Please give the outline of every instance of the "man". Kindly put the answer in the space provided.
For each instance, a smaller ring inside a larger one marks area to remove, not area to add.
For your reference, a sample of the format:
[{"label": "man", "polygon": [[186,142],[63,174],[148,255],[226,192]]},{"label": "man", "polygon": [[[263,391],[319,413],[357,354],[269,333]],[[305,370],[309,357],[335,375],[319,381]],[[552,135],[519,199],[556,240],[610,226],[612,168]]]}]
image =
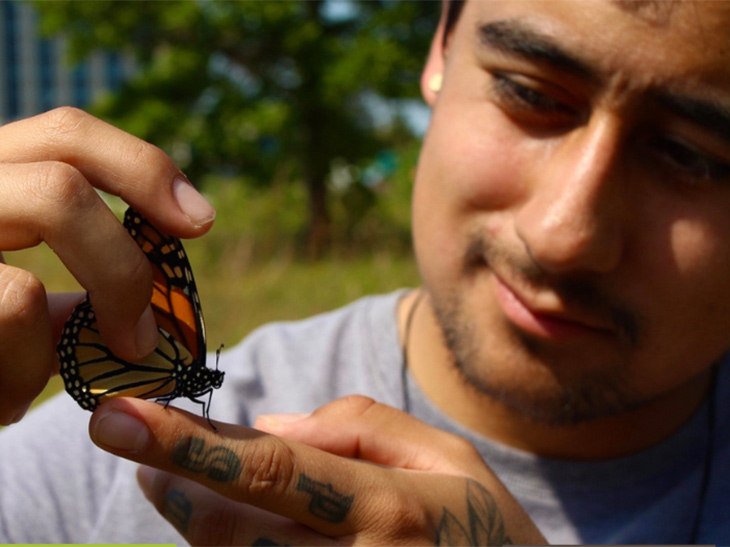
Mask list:
[{"label": "man", "polygon": [[[730,381],[725,357],[730,341],[730,129],[730,2],[557,2],[496,0],[452,5],[440,24],[423,73],[423,95],[434,111],[418,167],[413,204],[414,243],[424,286],[416,291],[363,299],[344,309],[300,323],[266,326],[221,359],[228,378],[216,398],[214,415],[224,422],[247,424],[263,412],[254,429],[219,422],[217,434],[199,417],[139,400],[118,399],[97,409],[88,427],[93,441],[105,451],[145,465],[137,475],[144,494],[187,541],[196,544],[462,543],[726,543],[730,536],[730,506],[724,498],[730,474]],[[46,239],[91,293],[105,340],[116,351],[130,357],[149,351],[148,322],[138,320],[146,303],[147,274],[138,253],[89,190],[89,183],[122,195],[163,229],[182,236],[200,235],[213,215],[160,153],[97,121],[68,110],[1,128],[3,246],[13,249]],[[0,445],[0,537],[6,541],[178,541],[180,537],[146,506],[131,477],[136,466],[86,445],[85,418],[65,395],[7,430]],[[2,370],[4,420],[14,420],[48,372],[53,336],[71,304],[53,299],[47,311],[43,292],[26,274],[4,269]],[[114,279],[103,267],[107,259],[128,264]],[[99,249],[111,237],[120,247]],[[52,185],[39,193],[37,179]]]}]

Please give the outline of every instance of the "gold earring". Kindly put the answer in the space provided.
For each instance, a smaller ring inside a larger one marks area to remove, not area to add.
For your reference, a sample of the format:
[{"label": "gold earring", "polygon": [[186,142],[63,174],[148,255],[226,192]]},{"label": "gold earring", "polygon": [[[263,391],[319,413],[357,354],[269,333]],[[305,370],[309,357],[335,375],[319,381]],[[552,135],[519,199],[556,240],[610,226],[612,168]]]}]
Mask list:
[{"label": "gold earring", "polygon": [[436,73],[431,76],[428,83],[428,87],[432,92],[437,93],[441,90],[443,79],[443,73]]}]

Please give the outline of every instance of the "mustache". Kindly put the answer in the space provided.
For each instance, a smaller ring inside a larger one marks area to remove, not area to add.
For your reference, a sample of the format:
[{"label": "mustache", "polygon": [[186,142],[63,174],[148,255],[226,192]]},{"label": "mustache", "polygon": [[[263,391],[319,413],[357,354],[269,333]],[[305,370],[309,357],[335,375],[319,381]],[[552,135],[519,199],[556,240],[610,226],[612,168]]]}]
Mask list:
[{"label": "mustache", "polygon": [[499,266],[499,270],[510,272],[530,286],[536,289],[550,290],[558,296],[568,307],[607,323],[632,347],[637,347],[640,335],[639,317],[627,306],[598,286],[593,278],[583,275],[574,275],[556,276],[546,272],[530,258],[524,259],[496,246],[493,242],[479,233],[470,236],[465,255],[465,266],[468,271],[485,264],[489,267]]}]

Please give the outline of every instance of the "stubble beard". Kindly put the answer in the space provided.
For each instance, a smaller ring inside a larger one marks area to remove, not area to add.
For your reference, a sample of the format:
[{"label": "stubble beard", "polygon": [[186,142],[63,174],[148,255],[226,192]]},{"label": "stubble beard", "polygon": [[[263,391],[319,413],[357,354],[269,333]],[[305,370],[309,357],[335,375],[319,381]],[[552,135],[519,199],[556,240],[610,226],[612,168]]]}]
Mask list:
[{"label": "stubble beard", "polygon": [[[536,383],[532,384],[501,378],[499,373],[494,373],[495,363],[490,363],[487,356],[490,340],[495,334],[480,332],[467,310],[461,294],[455,291],[443,294],[430,291],[432,305],[442,332],[445,345],[450,350],[453,366],[470,389],[501,404],[534,422],[557,426],[577,424],[635,409],[646,402],[635,396],[624,380],[628,363],[616,362],[609,366],[595,367],[588,363],[578,371],[562,376],[559,363],[552,362],[556,357],[538,340],[532,338],[514,328],[510,329],[509,341],[514,347],[514,355],[521,360],[527,359],[535,372]],[[626,345],[636,346],[638,333],[635,318],[628,313],[604,303],[605,299],[585,283],[576,284],[570,288],[567,283],[560,290],[564,290],[567,299],[579,302],[583,309],[591,309],[594,305],[604,310],[604,315],[612,315]],[[476,267],[483,268],[485,261],[512,262],[510,271],[517,271],[525,278],[539,285],[539,276],[533,268],[516,265],[514,260],[493,249],[489,249],[481,238],[475,236],[466,254],[465,267],[468,276]],[[510,363],[498,363],[502,376]],[[495,341],[491,343],[506,344],[505,340]]]}]

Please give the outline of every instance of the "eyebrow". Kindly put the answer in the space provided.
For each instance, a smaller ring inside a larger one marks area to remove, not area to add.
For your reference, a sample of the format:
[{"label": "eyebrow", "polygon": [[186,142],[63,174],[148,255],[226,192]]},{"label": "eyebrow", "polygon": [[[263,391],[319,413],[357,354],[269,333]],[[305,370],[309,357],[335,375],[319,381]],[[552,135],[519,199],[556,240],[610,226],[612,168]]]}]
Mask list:
[{"label": "eyebrow", "polygon": [[592,68],[589,63],[575,55],[566,51],[553,41],[550,36],[541,33],[515,20],[504,20],[483,24],[478,27],[478,36],[481,44],[492,48],[502,53],[530,61],[544,63],[557,69],[591,81],[598,79],[597,71]]},{"label": "eyebrow", "polygon": [[667,110],[712,133],[725,141],[730,142],[730,108],[715,101],[695,98],[664,90],[655,90],[650,93],[650,97]]},{"label": "eyebrow", "polygon": [[[561,47],[551,36],[542,33],[516,20],[503,20],[483,24],[478,27],[478,37],[481,44],[505,54],[532,62],[542,63],[559,70],[592,82],[600,80],[600,72],[587,61]],[[677,116],[685,119],[689,122],[706,130],[730,143],[730,106],[725,106],[716,101],[692,97],[661,88],[650,91],[649,96],[656,104]]]}]

